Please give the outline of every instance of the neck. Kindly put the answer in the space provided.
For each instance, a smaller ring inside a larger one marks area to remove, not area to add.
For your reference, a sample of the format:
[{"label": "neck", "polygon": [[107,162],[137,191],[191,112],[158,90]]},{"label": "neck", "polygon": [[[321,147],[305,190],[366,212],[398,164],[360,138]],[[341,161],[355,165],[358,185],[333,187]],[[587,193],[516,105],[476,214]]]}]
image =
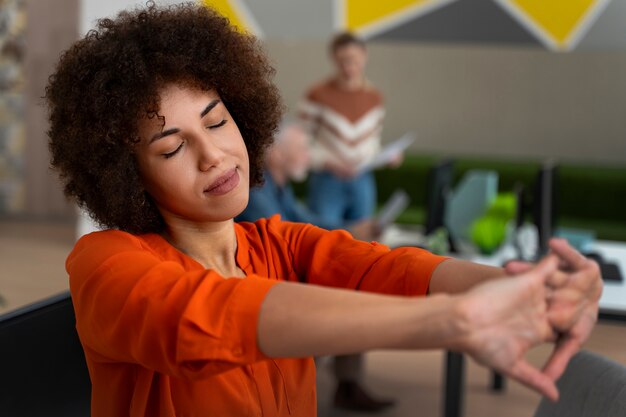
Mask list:
[{"label": "neck", "polygon": [[336,79],[337,84],[340,88],[351,91],[363,89],[365,86],[365,77],[363,76],[352,78],[346,78],[339,75]]},{"label": "neck", "polygon": [[169,222],[164,237],[175,247],[198,262],[206,268],[214,270],[224,277],[241,277],[245,275],[236,264],[237,242],[233,219],[227,221],[201,224],[190,222],[186,220],[177,219]]}]

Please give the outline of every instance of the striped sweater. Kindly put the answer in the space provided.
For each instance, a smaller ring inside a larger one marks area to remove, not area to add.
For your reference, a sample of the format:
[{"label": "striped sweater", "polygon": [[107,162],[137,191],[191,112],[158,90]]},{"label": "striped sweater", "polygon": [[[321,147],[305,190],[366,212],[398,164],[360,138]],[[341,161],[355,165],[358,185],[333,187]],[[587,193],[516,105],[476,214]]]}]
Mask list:
[{"label": "striped sweater", "polygon": [[369,83],[362,89],[354,91],[345,90],[337,86],[335,81],[331,79],[312,87],[299,105],[299,115],[313,139],[312,144],[312,161],[313,169],[321,170],[326,162],[338,163],[354,167],[372,159],[380,149],[380,137],[384,115],[383,96]]}]

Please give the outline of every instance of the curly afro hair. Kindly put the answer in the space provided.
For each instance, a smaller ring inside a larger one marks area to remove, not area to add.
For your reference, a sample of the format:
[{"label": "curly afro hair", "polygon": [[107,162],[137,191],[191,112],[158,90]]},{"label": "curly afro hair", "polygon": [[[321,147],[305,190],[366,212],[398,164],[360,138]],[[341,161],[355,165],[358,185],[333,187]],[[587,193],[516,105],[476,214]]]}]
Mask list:
[{"label": "curly afro hair", "polygon": [[179,83],[205,90],[215,90],[233,117],[243,137],[249,154],[251,186],[261,184],[264,152],[270,144],[284,109],[278,91],[272,82],[274,72],[254,37],[239,32],[229,24],[228,20],[211,9],[192,3],[161,8],[149,2],[145,8],[119,14],[116,19],[101,19],[93,30],[62,54],[54,74],[50,77],[46,92],[50,123],[49,133],[52,166],[59,172],[67,196],[72,198],[103,226],[137,234],[163,231],[165,224],[153,200],[145,190],[139,175],[134,150],[138,140],[138,122],[141,117],[158,117],[160,87],[169,83]]}]

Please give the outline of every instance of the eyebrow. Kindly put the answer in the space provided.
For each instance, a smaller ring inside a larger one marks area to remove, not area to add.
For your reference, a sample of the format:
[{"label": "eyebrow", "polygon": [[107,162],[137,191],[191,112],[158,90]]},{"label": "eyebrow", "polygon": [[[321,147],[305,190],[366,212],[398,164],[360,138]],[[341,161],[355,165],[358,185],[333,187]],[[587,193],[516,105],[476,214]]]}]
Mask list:
[{"label": "eyebrow", "polygon": [[200,113],[200,117],[202,118],[203,117],[207,114],[216,106],[221,102],[219,101],[221,100],[217,99],[209,103],[204,110]]},{"label": "eyebrow", "polygon": [[[180,128],[172,128],[155,134],[150,140],[150,144],[157,140],[167,136],[173,134],[180,132]],[[215,107],[221,102],[217,99],[210,102],[200,114],[200,119],[206,115]]]},{"label": "eyebrow", "polygon": [[172,128],[158,133],[153,136],[150,140],[150,144],[157,140],[167,136],[173,134],[180,132],[180,129],[176,128]]}]

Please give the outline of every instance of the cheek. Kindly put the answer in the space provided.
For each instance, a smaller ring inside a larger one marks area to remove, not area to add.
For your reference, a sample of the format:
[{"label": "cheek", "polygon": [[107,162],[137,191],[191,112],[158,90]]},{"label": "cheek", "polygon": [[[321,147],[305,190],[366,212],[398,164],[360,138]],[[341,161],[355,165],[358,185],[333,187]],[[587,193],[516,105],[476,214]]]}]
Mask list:
[{"label": "cheek", "polygon": [[146,190],[151,196],[157,200],[161,200],[169,197],[179,191],[187,188],[193,185],[194,180],[189,172],[193,170],[192,164],[177,164],[176,161],[172,161],[153,159],[154,160],[143,161],[140,165],[140,177]]},{"label": "cheek", "polygon": [[168,176],[162,171],[155,170],[144,173],[142,177],[143,182],[147,192],[154,198],[157,200],[161,199],[169,188],[167,183],[168,181]]},{"label": "cheek", "polygon": [[249,156],[247,148],[243,139],[243,138],[239,141],[240,145],[237,151],[239,158],[242,162],[242,164],[241,168],[245,170],[247,172],[249,169]]},{"label": "cheek", "polygon": [[156,184],[155,171],[147,159],[140,156],[138,156],[136,160],[137,160],[137,168],[140,179],[144,187],[148,193],[154,196],[155,186]]},{"label": "cheek", "polygon": [[242,148],[240,152],[242,160],[245,162],[246,166],[250,165],[249,164],[249,155],[246,147],[244,146],[246,145],[242,145]]}]

